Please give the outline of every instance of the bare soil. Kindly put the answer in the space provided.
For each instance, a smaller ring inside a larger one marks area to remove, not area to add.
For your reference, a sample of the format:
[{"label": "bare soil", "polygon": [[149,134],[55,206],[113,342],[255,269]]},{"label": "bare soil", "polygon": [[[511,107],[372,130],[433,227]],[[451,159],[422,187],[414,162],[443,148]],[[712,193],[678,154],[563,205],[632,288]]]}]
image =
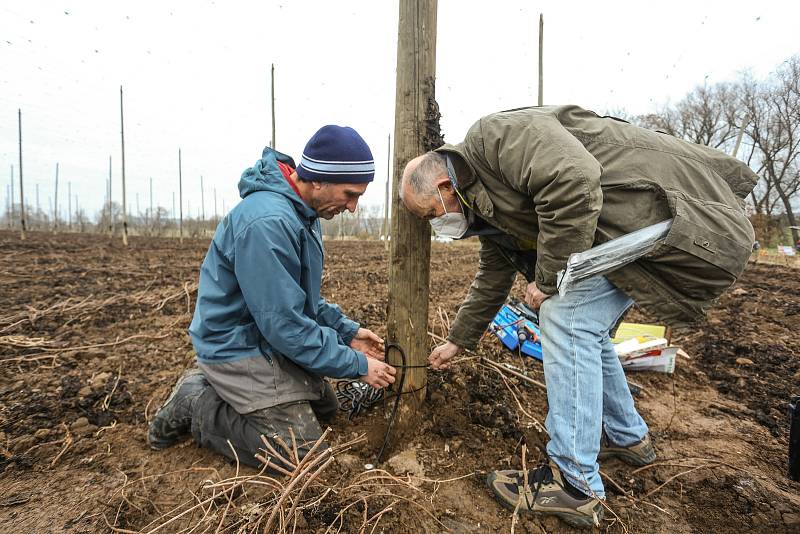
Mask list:
[{"label": "bare soil", "polygon": [[[193,310],[198,272],[208,241],[133,238],[129,249],[106,237],[72,234],[31,233],[25,242],[9,231],[0,235],[0,532],[82,532],[137,531],[189,497],[203,480],[234,471],[226,460],[188,442],[162,452],[150,451],[145,440],[147,423],[193,357],[186,330]],[[601,528],[614,532],[800,532],[800,484],[786,479],[788,440],[787,404],[791,395],[800,393],[800,271],[782,266],[754,264],[711,312],[708,322],[673,336],[692,358],[679,360],[675,374],[632,373],[630,378],[646,388],[636,403],[651,429],[659,456],[659,465],[641,471],[615,460],[603,464],[611,510]],[[511,529],[511,514],[493,500],[483,481],[489,470],[520,466],[521,445],[529,447],[529,464],[541,458],[542,437],[533,418],[543,423],[548,408],[544,390],[513,379],[507,383],[473,358],[446,372],[430,372],[426,402],[416,415],[418,427],[394,445],[388,456],[400,453],[415,456],[427,479],[464,478],[438,485],[428,498],[439,522],[419,520],[400,504],[385,516],[376,532],[441,531],[444,526],[455,532],[497,532]],[[382,243],[358,241],[328,241],[323,293],[361,323],[385,335],[387,292],[387,256]],[[453,319],[477,268],[477,250],[473,244],[434,244],[429,329],[440,336],[445,328],[439,316]],[[335,443],[365,432],[369,438],[336,467],[335,476],[345,477],[374,462],[386,426],[385,410],[380,406],[350,422],[341,414],[333,426]],[[528,376],[544,381],[541,365],[504,351],[495,338],[486,335],[478,350],[482,356],[526,368]],[[525,515],[515,526],[516,532],[571,532],[558,520]],[[301,531],[323,532],[339,511],[322,505],[305,515]],[[647,315],[635,309],[627,320],[647,321]],[[358,531],[359,521],[343,524],[342,532]],[[515,291],[519,296],[524,283],[518,279]]]}]

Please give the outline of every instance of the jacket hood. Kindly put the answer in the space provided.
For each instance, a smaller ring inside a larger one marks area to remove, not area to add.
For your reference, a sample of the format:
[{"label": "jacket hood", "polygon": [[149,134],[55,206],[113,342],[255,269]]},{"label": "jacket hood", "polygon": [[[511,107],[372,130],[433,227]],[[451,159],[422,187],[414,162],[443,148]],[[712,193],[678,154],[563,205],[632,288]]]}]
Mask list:
[{"label": "jacket hood", "polygon": [[318,214],[301,199],[285,179],[278,165],[278,160],[295,169],[295,163],[291,157],[266,146],[262,153],[262,158],[251,167],[245,170],[242,174],[238,184],[239,193],[242,199],[255,192],[266,191],[281,194],[293,202],[298,212],[308,218],[315,218]]}]

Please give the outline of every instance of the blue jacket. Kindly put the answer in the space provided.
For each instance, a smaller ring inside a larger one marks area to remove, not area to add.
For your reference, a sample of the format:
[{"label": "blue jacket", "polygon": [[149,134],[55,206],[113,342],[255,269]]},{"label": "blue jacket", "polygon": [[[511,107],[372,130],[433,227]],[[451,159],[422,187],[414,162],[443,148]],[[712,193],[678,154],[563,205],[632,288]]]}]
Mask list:
[{"label": "blue jacket", "polygon": [[[255,363],[263,368],[258,373],[271,375],[261,381],[278,389],[267,396],[272,400],[253,402],[249,392],[241,392],[240,411],[271,404],[296,400],[305,386],[317,388],[319,376],[356,377],[367,373],[366,357],[348,346],[360,326],[343,315],[338,306],[327,303],[320,295],[324,256],[320,227],[316,212],[304,203],[287,182],[277,164],[277,159],[294,167],[292,158],[265,147],[261,160],[243,173],[239,185],[242,201],[220,222],[201,268],[196,308],[189,332],[202,369],[224,399],[222,390],[239,388],[237,375],[249,373]],[[214,379],[215,369],[225,369],[226,378]],[[292,379],[298,384],[279,384]]]}]

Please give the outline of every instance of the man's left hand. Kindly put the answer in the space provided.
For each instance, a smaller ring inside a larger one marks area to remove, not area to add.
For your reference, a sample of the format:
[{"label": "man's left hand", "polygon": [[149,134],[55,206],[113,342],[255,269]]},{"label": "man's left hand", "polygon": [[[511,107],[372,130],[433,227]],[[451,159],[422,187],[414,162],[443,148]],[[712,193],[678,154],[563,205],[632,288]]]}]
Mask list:
[{"label": "man's left hand", "polygon": [[541,305],[550,295],[546,294],[539,290],[535,282],[533,282],[527,285],[525,296],[525,301],[531,308],[538,311]]},{"label": "man's left hand", "polygon": [[359,328],[356,334],[350,343],[350,347],[362,353],[366,356],[383,362],[385,358],[384,349],[384,340],[368,329],[364,328]]}]

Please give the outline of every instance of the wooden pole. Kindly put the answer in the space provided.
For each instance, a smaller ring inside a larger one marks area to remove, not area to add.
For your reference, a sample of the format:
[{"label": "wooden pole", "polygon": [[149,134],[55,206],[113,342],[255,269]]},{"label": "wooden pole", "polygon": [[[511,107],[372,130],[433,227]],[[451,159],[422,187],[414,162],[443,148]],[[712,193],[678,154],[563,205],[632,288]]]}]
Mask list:
[{"label": "wooden pole", "polygon": [[734,147],[732,151],[732,157],[736,158],[738,152],[747,126],[749,122],[749,115],[743,121],[736,139]]},{"label": "wooden pole", "polygon": [[[397,61],[394,162],[394,176],[401,176],[405,165],[411,159],[432,148],[428,130],[431,107],[435,107],[434,92],[437,13],[437,0],[400,0]],[[414,217],[401,203],[398,189],[399,180],[395,180],[392,195],[392,215],[389,280],[388,313],[388,341],[400,344],[406,352],[408,365],[426,365],[429,350],[427,332],[429,289],[429,268],[431,244],[431,231],[428,222]],[[403,405],[417,407],[425,400],[426,368],[407,369],[403,393],[415,392],[405,396]],[[397,351],[390,351],[388,358],[390,364],[401,364]],[[399,429],[411,424],[414,419],[402,417]],[[435,121],[438,129],[438,110]]]},{"label": "wooden pole", "polygon": [[123,90],[121,85],[120,87],[120,106],[121,128],[121,143],[122,175],[122,203],[123,209],[122,213],[123,235],[123,243],[126,247],[128,244],[128,228],[126,202],[126,186],[125,163],[124,123],[123,100]]},{"label": "wooden pole", "polygon": [[182,209],[183,205],[182,198],[182,172],[181,153],[181,149],[179,148],[178,156],[179,164],[179,240],[181,244],[183,242],[182,221],[183,221],[182,214],[183,213]]},{"label": "wooden pole", "polygon": [[57,230],[58,220],[58,189],[59,167],[58,161],[56,165],[55,182],[54,204],[53,209],[53,224],[52,231],[54,234]]},{"label": "wooden pole", "polygon": [[272,134],[270,146],[274,149],[276,148],[276,136],[275,107],[275,86],[274,82],[275,78],[274,72],[275,72],[274,62],[271,66],[271,110],[272,130]]},{"label": "wooden pole", "polygon": [[203,177],[201,174],[200,178],[201,192],[201,224],[203,227],[203,231],[204,229],[205,216],[204,203],[204,184]]},{"label": "wooden pole", "polygon": [[38,181],[35,185],[36,195],[36,216],[34,220],[37,227],[41,226],[40,225],[39,223],[41,215],[40,204],[39,190],[39,186]]},{"label": "wooden pole", "polygon": [[543,18],[543,14],[540,13],[539,26],[539,53],[538,62],[539,66],[538,73],[538,106],[543,106],[543,29],[544,25]]},{"label": "wooden pole", "polygon": [[10,194],[9,200],[10,202],[10,215],[9,226],[13,228],[16,213],[15,206],[14,207],[15,198],[14,179],[15,181],[14,168],[12,164],[11,167]]},{"label": "wooden pole", "polygon": [[71,181],[68,181],[68,230],[71,231],[72,215],[72,202],[71,185]]},{"label": "wooden pole", "polygon": [[391,173],[391,133],[388,137],[387,148],[387,173],[385,190],[384,219],[382,233],[384,240],[385,250],[389,251],[389,209],[390,195]]},{"label": "wooden pole", "polygon": [[[19,144],[19,172],[20,206],[20,212],[21,232],[20,236],[21,240],[25,240],[26,236],[26,225],[25,214],[24,197],[23,186],[22,141],[21,114],[21,109],[18,109],[18,122]],[[13,198],[12,200],[12,207],[13,205]]]},{"label": "wooden pole", "polygon": [[153,207],[153,180],[150,176],[150,190],[149,209],[148,226],[152,228],[154,220]]}]

